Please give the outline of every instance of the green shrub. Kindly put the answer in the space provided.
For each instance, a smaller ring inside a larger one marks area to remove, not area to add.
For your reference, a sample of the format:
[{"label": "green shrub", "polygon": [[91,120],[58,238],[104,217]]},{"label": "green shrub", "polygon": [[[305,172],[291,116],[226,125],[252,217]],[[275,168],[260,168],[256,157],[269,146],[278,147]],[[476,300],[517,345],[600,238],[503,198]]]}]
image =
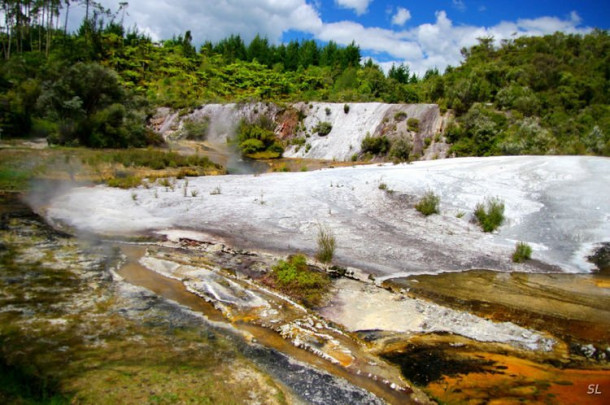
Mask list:
[{"label": "green shrub", "polygon": [[324,136],[325,136],[329,134],[332,130],[332,124],[328,122],[321,122],[316,125],[313,130],[319,134],[317,135]]},{"label": "green shrub", "polygon": [[242,154],[251,158],[258,159],[274,158],[281,157],[284,150],[281,143],[273,131],[275,125],[273,121],[264,116],[260,116],[256,122],[252,123],[242,120],[239,125],[237,133],[237,144]]},{"label": "green shrub", "polygon": [[390,144],[389,140],[385,135],[380,137],[374,137],[367,134],[363,140],[362,139],[361,148],[363,153],[370,153],[376,155],[385,155],[390,148]]},{"label": "green shrub", "polygon": [[183,124],[182,133],[188,140],[205,140],[207,136],[209,124],[209,118],[204,116],[204,119],[200,121],[190,120],[185,120]]},{"label": "green shrub", "polygon": [[331,114],[331,109],[327,107],[325,109],[325,114],[328,116],[332,115]]},{"label": "green shrub", "polygon": [[517,242],[514,252],[512,256],[512,261],[516,263],[521,263],[531,258],[532,249],[527,243],[523,242]]},{"label": "green shrub", "polygon": [[435,193],[431,191],[427,191],[424,195],[420,200],[414,207],[421,213],[426,216],[439,213],[439,207],[440,197],[435,194]]},{"label": "green shrub", "polygon": [[504,211],[505,207],[503,202],[498,198],[488,198],[483,205],[483,203],[477,204],[474,214],[484,232],[491,232],[497,229],[504,221]]},{"label": "green shrub", "polygon": [[389,153],[389,157],[396,161],[400,162],[404,162],[409,161],[409,157],[412,149],[411,141],[405,136],[401,136],[393,141],[390,148]]},{"label": "green shrub", "polygon": [[398,122],[403,121],[407,118],[407,116],[406,112],[400,111],[401,112],[397,112],[394,116],[394,120]]},{"label": "green shrub", "polygon": [[273,267],[270,275],[276,288],[300,300],[309,306],[313,306],[318,305],[330,284],[330,279],[328,275],[324,273],[310,269],[306,262],[305,256],[299,254],[288,257],[287,261],[280,260],[278,264]]},{"label": "green shrub", "polygon": [[331,262],[333,258],[336,245],[335,237],[331,229],[323,225],[319,225],[318,230],[317,241],[318,249],[316,257],[320,262],[327,263]]},{"label": "green shrub", "polygon": [[409,131],[416,132],[420,131],[419,130],[419,120],[415,118],[409,118],[407,121],[407,126]]},{"label": "green shrub", "polygon": [[292,145],[296,145],[301,146],[305,144],[306,142],[306,138],[300,137],[297,137],[293,138],[288,142]]},{"label": "green shrub", "polygon": [[347,104],[345,104],[344,107],[344,113],[347,114],[348,114],[350,110],[350,106]]},{"label": "green shrub", "polygon": [[264,151],[265,147],[264,143],[261,140],[257,139],[248,139],[238,145],[243,155],[250,155],[260,151]]},{"label": "green shrub", "polygon": [[31,132],[32,136],[40,138],[46,138],[50,136],[58,131],[58,124],[54,122],[48,120],[40,119],[32,119],[32,127]]},{"label": "green shrub", "polygon": [[134,188],[140,186],[142,182],[142,178],[135,176],[129,176],[125,177],[119,176],[120,177],[115,177],[107,180],[107,185],[111,187],[115,187],[125,189]]}]

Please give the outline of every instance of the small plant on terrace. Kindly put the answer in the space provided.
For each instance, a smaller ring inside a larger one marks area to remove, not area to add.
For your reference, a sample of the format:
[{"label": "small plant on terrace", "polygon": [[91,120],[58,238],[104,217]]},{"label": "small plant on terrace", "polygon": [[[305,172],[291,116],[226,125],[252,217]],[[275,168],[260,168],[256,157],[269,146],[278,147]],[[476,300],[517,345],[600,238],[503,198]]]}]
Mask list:
[{"label": "small plant on terrace", "polygon": [[325,263],[330,263],[333,258],[336,246],[336,240],[334,234],[330,228],[325,225],[319,224],[318,229],[317,241],[318,249],[316,257],[320,262]]},{"label": "small plant on terrace", "polygon": [[516,263],[521,263],[531,258],[532,250],[531,246],[524,242],[517,242],[514,252],[512,256],[512,261]]},{"label": "small plant on terrace", "polygon": [[329,134],[332,130],[332,124],[329,122],[324,121],[317,124],[313,129],[313,131],[318,133],[319,136],[325,136]]},{"label": "small plant on terrace", "polygon": [[394,115],[394,120],[398,122],[403,121],[407,118],[407,116],[406,112],[402,111],[398,112]]},{"label": "small plant on terrace", "polygon": [[220,195],[221,193],[221,187],[219,186],[215,187],[210,193],[210,195]]},{"label": "small plant on terrace", "polygon": [[482,203],[477,204],[474,214],[484,232],[492,232],[504,223],[504,211],[505,207],[503,201],[498,198],[488,198],[483,205]]},{"label": "small plant on terrace", "polygon": [[382,182],[382,183],[379,184],[378,189],[384,191],[388,194],[390,194],[390,195],[394,193],[394,190],[393,190],[387,186],[387,184]]},{"label": "small plant on terrace", "polygon": [[439,213],[439,207],[440,197],[430,190],[425,192],[425,193],[418,203],[414,207],[421,213],[426,216]]},{"label": "small plant on terrace", "polygon": [[407,121],[407,126],[409,131],[416,132],[420,131],[419,130],[419,120],[415,118],[409,118]]},{"label": "small plant on terrace", "polygon": [[326,273],[312,269],[307,264],[305,256],[299,254],[288,257],[287,261],[281,260],[271,270],[267,283],[271,284],[283,292],[298,299],[308,306],[314,306],[319,304],[324,294],[327,290],[330,284],[330,278]]}]

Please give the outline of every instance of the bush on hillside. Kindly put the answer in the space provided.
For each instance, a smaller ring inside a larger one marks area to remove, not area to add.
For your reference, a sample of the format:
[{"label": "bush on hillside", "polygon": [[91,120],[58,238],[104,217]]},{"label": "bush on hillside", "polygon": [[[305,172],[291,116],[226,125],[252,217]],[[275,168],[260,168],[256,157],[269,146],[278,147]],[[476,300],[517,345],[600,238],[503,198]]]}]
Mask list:
[{"label": "bush on hillside", "polygon": [[332,130],[332,124],[328,122],[324,121],[326,122],[321,122],[316,125],[313,129],[314,132],[318,133],[319,136],[325,136],[329,134]]},{"label": "bush on hillside", "polygon": [[378,137],[370,136],[368,133],[362,141],[361,145],[361,149],[363,153],[370,153],[374,155],[385,155],[389,151],[390,147],[390,141],[385,135]]}]

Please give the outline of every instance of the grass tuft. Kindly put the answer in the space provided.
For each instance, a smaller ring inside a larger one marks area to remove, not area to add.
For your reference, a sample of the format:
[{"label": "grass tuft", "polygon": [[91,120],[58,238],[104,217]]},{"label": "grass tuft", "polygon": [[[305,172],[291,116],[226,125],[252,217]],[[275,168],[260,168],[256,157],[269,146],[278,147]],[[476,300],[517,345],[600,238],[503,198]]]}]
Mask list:
[{"label": "grass tuft", "polygon": [[483,203],[477,204],[474,214],[484,232],[492,232],[502,225],[504,221],[504,211],[505,207],[503,201],[498,198],[489,198]]},{"label": "grass tuft", "polygon": [[333,258],[336,246],[336,240],[334,235],[331,229],[324,225],[319,224],[318,227],[317,243],[318,247],[318,251],[316,257],[320,262],[325,263],[330,263]]},{"label": "grass tuft", "polygon": [[415,206],[418,211],[424,215],[427,216],[434,214],[439,214],[439,207],[440,197],[435,194],[435,193],[431,191],[427,191],[421,199]]},{"label": "grass tuft", "polygon": [[512,256],[512,261],[516,263],[521,263],[531,258],[532,250],[531,246],[524,242],[517,242],[514,252]]}]

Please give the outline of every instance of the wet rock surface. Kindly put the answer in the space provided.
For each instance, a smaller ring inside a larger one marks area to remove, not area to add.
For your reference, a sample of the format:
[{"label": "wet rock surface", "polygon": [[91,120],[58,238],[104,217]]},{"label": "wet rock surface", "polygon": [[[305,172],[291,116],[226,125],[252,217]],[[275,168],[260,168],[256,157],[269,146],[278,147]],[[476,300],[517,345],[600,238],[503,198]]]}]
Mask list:
[{"label": "wet rock surface", "polygon": [[[1,201],[19,208],[15,217],[5,210],[7,221],[0,235],[4,249],[0,254],[0,332],[2,369],[22,370],[30,381],[53,381],[55,391],[42,393],[83,403],[115,402],[132,403],[167,401],[200,401],[218,403],[362,403],[379,404],[383,402],[371,393],[325,371],[293,359],[271,347],[254,343],[242,332],[226,323],[216,321],[156,292],[125,282],[117,273],[122,261],[120,251],[99,240],[84,242],[56,233],[10,195]],[[20,400],[11,394],[0,389],[0,399],[9,403]]]},{"label": "wet rock surface", "polygon": [[[260,399],[279,390],[296,401],[377,401],[373,395],[392,403],[428,400],[398,373],[417,381],[429,396],[447,403],[461,403],[472,397],[481,403],[522,399],[530,402],[593,403],[604,396],[586,397],[588,385],[595,384],[608,393],[608,281],[603,273],[589,274],[591,250],[608,239],[608,201],[594,190],[607,188],[607,160],[582,157],[525,157],[515,158],[470,159],[410,165],[340,169],[303,173],[189,179],[188,187],[199,192],[199,199],[155,186],[128,191],[100,187],[79,188],[61,193],[44,208],[48,219],[70,230],[133,237],[165,235],[166,241],[143,247],[126,264],[146,268],[131,280],[118,281],[120,304],[102,304],[121,319],[158,330],[170,330],[173,334],[200,329],[195,324],[174,322],[171,312],[155,312],[170,300],[180,312],[205,313],[203,338],[231,342],[228,357],[249,370],[246,374],[270,377],[270,382],[257,384]],[[334,230],[338,241],[334,276],[348,276],[361,281],[335,278],[336,289],[318,314],[257,283],[282,252],[314,253],[316,225],[322,221]],[[485,196],[496,194],[505,200],[507,223],[495,234],[483,234],[467,212]],[[261,348],[298,363],[317,375],[296,381],[280,375],[274,365],[247,356],[243,353]],[[427,187],[440,193],[442,215],[424,218],[411,207]],[[509,258],[517,240],[525,240],[534,247],[534,260],[514,265]],[[5,284],[32,287],[27,278],[8,275]],[[306,388],[305,380],[325,385],[323,390]],[[474,267],[494,268],[500,272],[469,272]],[[27,256],[41,262],[42,248]],[[98,345],[108,344],[108,339],[94,338]],[[39,314],[29,306],[23,314]],[[3,240],[4,251],[11,242]]]}]

